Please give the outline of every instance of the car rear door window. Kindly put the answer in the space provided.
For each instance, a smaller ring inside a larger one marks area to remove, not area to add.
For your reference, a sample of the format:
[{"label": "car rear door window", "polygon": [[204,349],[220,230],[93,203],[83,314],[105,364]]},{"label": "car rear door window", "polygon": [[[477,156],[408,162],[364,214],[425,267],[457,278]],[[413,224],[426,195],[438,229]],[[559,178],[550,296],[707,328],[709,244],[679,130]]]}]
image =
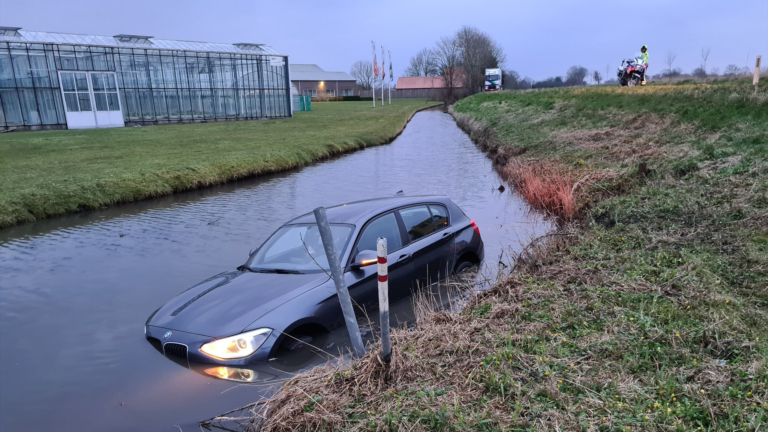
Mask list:
[{"label": "car rear door window", "polygon": [[389,213],[376,219],[365,228],[360,236],[357,248],[357,253],[366,250],[377,251],[377,241],[379,237],[383,237],[387,239],[387,250],[392,251],[399,250],[402,246],[401,237],[396,217],[393,213]]},{"label": "car rear door window", "polygon": [[403,221],[410,240],[411,241],[417,240],[432,233],[436,230],[430,213],[426,205],[421,205],[398,210]]},{"label": "car rear door window", "polygon": [[432,217],[436,227],[436,230],[440,230],[446,228],[450,225],[450,222],[447,209],[445,207],[438,205],[429,205],[429,208],[432,214]]}]

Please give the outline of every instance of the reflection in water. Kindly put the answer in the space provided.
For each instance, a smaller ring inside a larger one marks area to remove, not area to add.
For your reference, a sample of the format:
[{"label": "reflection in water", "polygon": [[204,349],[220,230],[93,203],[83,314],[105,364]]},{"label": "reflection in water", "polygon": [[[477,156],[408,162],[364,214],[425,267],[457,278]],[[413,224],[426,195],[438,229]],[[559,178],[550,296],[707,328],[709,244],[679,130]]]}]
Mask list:
[{"label": "reflection in water", "polygon": [[[492,273],[500,256],[548,230],[548,225],[515,195],[496,191],[501,182],[489,163],[447,114],[433,111],[418,113],[398,139],[390,145],[368,149],[299,170],[99,211],[42,221],[0,232],[0,332],[0,399],[0,429],[4,430],[149,431],[197,430],[196,422],[260,399],[274,388],[259,379],[262,373],[276,377],[267,383],[278,383],[299,371],[330,360],[311,351],[307,360],[293,352],[266,364],[268,369],[254,369],[254,384],[218,379],[185,363],[182,368],[166,359],[145,342],[142,327],[148,315],[183,290],[218,273],[236,268],[271,232],[291,218],[323,206],[386,195],[402,190],[407,194],[447,194],[479,225],[486,247],[486,271]],[[345,329],[312,344],[336,356],[346,351]],[[409,317],[392,315],[394,324],[409,321]]]}]

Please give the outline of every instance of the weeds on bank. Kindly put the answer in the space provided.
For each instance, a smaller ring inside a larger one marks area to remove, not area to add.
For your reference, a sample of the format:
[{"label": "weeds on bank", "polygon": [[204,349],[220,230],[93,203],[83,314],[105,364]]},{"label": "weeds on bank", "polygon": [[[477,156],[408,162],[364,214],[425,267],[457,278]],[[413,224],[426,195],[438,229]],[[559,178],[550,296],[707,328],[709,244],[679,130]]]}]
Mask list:
[{"label": "weeds on bank", "polygon": [[264,430],[452,430],[671,431],[723,430],[758,431],[768,422],[766,302],[768,293],[768,101],[763,94],[749,95],[750,88],[737,83],[731,85],[658,87],[631,91],[604,88],[477,95],[456,104],[456,118],[530,203],[552,211],[572,235],[551,237],[547,243],[533,245],[530,256],[518,262],[515,273],[491,289],[473,296],[461,313],[423,312],[415,329],[393,331],[393,364],[380,363],[374,348],[357,363],[314,370],[290,382],[267,406],[268,422],[258,424]]}]

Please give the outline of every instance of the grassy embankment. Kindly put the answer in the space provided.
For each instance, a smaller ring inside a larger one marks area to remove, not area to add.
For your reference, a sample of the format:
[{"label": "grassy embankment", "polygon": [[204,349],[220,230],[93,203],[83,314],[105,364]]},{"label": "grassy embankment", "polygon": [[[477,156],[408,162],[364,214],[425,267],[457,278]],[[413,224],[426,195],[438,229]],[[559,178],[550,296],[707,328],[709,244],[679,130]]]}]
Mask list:
[{"label": "grassy embankment", "polygon": [[456,430],[625,431],[756,430],[768,427],[768,179],[768,85],[757,94],[741,81],[722,85],[668,86],[626,89],[604,87],[475,95],[455,104],[456,119],[497,163],[497,168],[535,204],[569,220],[560,224],[564,235],[551,237],[528,251],[518,263],[516,273],[492,289],[476,296],[461,314],[433,313],[420,321],[417,330],[393,332],[393,364],[387,368],[378,361],[375,349],[351,366],[321,368],[292,380],[266,405],[269,418],[263,430]]},{"label": "grassy embankment", "polygon": [[0,156],[2,161],[0,205],[0,228],[37,219],[148,198],[302,166],[327,157],[369,146],[386,143],[400,133],[409,119],[417,110],[429,105],[423,100],[396,99],[391,106],[372,108],[370,102],[314,103],[312,112],[297,112],[294,119],[193,124],[95,130],[4,133],[0,139]]}]

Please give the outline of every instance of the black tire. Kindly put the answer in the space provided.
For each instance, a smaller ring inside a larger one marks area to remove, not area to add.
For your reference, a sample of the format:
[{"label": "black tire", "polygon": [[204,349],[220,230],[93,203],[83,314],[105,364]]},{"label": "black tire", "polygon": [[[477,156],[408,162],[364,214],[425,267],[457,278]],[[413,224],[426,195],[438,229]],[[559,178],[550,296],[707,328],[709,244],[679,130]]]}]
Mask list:
[{"label": "black tire", "polygon": [[454,271],[454,275],[457,276],[461,275],[461,274],[469,269],[471,269],[476,266],[474,263],[467,261],[461,261],[456,267]]}]

